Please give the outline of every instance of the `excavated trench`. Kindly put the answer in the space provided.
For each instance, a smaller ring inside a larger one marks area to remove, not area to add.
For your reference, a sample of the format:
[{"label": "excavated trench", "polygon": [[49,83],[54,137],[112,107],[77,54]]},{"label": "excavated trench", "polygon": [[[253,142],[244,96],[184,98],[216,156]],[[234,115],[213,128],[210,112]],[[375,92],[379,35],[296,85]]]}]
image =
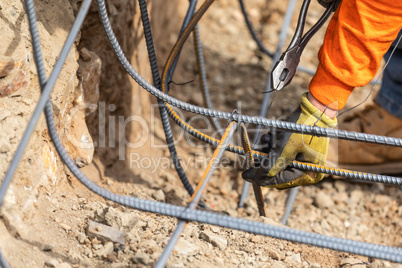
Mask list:
[{"label": "excavated trench", "polygon": [[[93,3],[79,37],[69,56],[52,94],[52,103],[61,137],[70,155],[88,177],[106,189],[120,194],[186,206],[189,198],[176,175],[167,149],[155,100],[132,80],[117,60],[99,21],[96,4]],[[155,264],[177,224],[176,219],[129,209],[103,199],[84,188],[61,162],[48,135],[43,117],[38,125],[16,174],[1,211],[0,228],[0,247],[12,267],[141,267]],[[356,240],[402,247],[402,195],[398,188],[379,185],[362,185],[329,179],[317,185],[301,188],[288,224],[292,228]],[[363,267],[392,267],[390,262],[285,241],[203,224],[189,223],[168,262],[168,267],[337,267],[342,264]],[[200,24],[210,91],[215,108],[230,112],[237,108],[244,114],[257,115],[271,60],[260,53],[249,36],[236,1],[221,0],[214,3]],[[1,34],[0,61],[8,72],[0,78],[0,150],[0,172],[3,177],[39,95],[38,79],[33,62],[27,21],[22,3],[0,3]],[[279,225],[288,192],[263,189],[268,217],[260,219],[253,195],[249,195],[244,208],[238,209],[237,204],[243,183],[240,176],[242,159],[225,153],[224,162],[211,179],[203,198],[211,209],[234,216]],[[111,0],[107,4],[112,26],[126,55],[138,72],[148,80],[152,80],[137,1]],[[49,76],[81,2],[52,0],[36,3],[46,69]],[[177,37],[187,6],[187,0],[169,1],[154,0],[148,2],[158,62],[160,71]],[[274,49],[285,8],[281,1],[252,0],[248,4],[250,17],[268,47]],[[177,148],[187,175],[193,186],[199,181],[213,150],[173,126]],[[185,45],[174,79],[176,84],[196,80],[184,86],[171,85],[171,94],[179,99],[204,106],[199,87],[192,40]],[[270,116],[281,119],[291,111],[308,85],[310,76],[299,73],[287,89],[277,94]],[[92,220],[125,233],[124,248],[91,236],[87,227]],[[303,64],[312,67],[317,63],[315,55],[323,36],[321,31],[304,54]],[[199,128],[213,134],[209,120],[183,112],[185,118]],[[320,16],[320,7],[313,2],[312,21]],[[361,89],[351,98],[359,99],[367,89]],[[18,81],[18,87],[8,87],[10,81]]]}]

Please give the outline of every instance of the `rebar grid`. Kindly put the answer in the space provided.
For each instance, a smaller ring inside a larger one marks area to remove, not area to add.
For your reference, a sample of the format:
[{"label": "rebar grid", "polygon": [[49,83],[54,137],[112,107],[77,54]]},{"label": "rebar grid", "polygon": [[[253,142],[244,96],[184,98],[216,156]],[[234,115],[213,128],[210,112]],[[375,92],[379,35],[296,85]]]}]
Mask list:
[{"label": "rebar grid", "polygon": [[[0,207],[7,189],[10,183],[30,137],[41,113],[46,105],[45,114],[49,133],[60,156],[71,171],[85,186],[95,193],[115,202],[132,208],[178,218],[188,221],[196,221],[273,237],[353,253],[402,263],[402,251],[398,248],[379,245],[333,237],[265,224],[204,211],[194,210],[178,206],[114,194],[97,185],[86,177],[69,157],[62,144],[55,127],[49,96],[63,65],[68,53],[83,22],[92,0],[85,0],[83,3],[54,68],[47,82],[41,54],[41,46],[36,24],[36,18],[33,0],[25,0],[26,4],[36,66],[38,71],[42,93],[37,105],[0,188]],[[178,100],[160,91],[151,85],[137,73],[129,63],[121,49],[111,28],[106,12],[104,0],[98,0],[99,10],[105,30],[118,57],[130,75],[144,88],[159,99],[174,106],[193,112],[205,115],[233,120],[274,127],[285,130],[320,136],[324,136],[402,147],[402,140],[396,138],[343,131],[331,130],[256,117],[232,114],[196,106]],[[6,261],[0,250],[0,264],[4,267],[9,267]],[[320,172],[326,167],[311,167],[311,170]],[[304,168],[302,163],[296,163],[299,168]],[[395,183],[400,185],[400,178],[395,178],[399,180]]]}]

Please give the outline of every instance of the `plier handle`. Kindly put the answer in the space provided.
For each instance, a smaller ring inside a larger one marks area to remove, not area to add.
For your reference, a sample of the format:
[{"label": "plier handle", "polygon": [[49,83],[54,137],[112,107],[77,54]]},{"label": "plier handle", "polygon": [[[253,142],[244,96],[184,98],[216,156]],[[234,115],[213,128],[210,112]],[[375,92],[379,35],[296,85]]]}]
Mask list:
[{"label": "plier handle", "polygon": [[318,21],[311,28],[303,37],[304,27],[309,7],[311,0],[304,0],[299,16],[296,30],[291,42],[286,51],[282,54],[280,58],[276,63],[271,74],[271,90],[279,90],[283,88],[288,85],[291,81],[296,72],[297,67],[299,64],[301,55],[305,47],[314,34],[318,31],[330,16],[333,11],[335,11],[339,3],[339,0],[333,0]]}]

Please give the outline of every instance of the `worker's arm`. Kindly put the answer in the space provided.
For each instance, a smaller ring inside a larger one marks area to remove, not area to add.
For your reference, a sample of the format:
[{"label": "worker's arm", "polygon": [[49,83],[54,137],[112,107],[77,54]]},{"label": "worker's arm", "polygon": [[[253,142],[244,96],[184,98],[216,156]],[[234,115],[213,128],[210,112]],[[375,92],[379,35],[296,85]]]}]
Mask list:
[{"label": "worker's arm", "polygon": [[319,52],[319,65],[317,71],[310,84],[310,93],[320,102],[325,106],[338,110],[343,108],[350,94],[355,87],[364,86],[372,80],[380,66],[381,59],[397,36],[402,26],[402,1],[376,0],[343,0],[329,24],[325,37],[323,45]]},{"label": "worker's arm", "polygon": [[[324,41],[319,53],[319,59],[320,63],[317,71],[310,84],[310,93],[303,95],[300,106],[288,117],[287,121],[301,124],[332,128],[336,125],[336,111],[344,107],[346,101],[354,87],[363,86],[373,79],[380,65],[381,60],[402,27],[402,1],[376,0],[343,0],[329,24]],[[243,172],[243,178],[263,186],[272,187],[283,189],[303,185],[316,183],[323,178],[323,174],[302,171],[288,167],[293,160],[318,164],[325,164],[329,139],[325,137],[317,137],[303,134],[280,131],[275,142],[276,146],[269,152],[269,157],[263,160],[258,170],[252,169]]]}]

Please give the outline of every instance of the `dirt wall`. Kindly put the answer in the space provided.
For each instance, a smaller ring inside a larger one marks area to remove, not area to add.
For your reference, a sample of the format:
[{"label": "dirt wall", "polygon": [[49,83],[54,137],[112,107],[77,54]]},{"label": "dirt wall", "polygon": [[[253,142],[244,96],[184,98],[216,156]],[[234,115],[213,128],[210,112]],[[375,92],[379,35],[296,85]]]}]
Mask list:
[{"label": "dirt wall", "polygon": [[[81,32],[70,52],[51,95],[51,99],[57,126],[64,145],[78,166],[83,167],[91,163],[95,157],[103,166],[110,167],[117,163],[119,170],[126,169],[126,150],[120,146],[139,137],[133,129],[137,127],[136,123],[125,119],[131,116],[139,116],[150,122],[151,97],[130,78],[115,56],[102,28],[95,0],[91,7]],[[2,1],[0,5],[0,115],[0,178],[4,177],[40,95],[39,83],[33,57],[27,18],[22,1]],[[60,159],[49,137],[45,120],[42,115],[31,139],[8,192],[1,212],[2,220],[0,246],[5,249],[6,255],[14,267],[25,267],[26,263],[22,265],[21,258],[11,238],[33,239],[32,230],[27,225],[43,212],[36,204],[40,200],[56,194],[64,194],[66,184],[71,184],[71,175]],[[47,76],[51,73],[82,1],[70,1],[52,0],[50,1],[35,1],[44,62]],[[136,70],[149,81],[153,81],[151,77],[137,1],[115,0],[106,2],[111,22],[124,51]],[[161,25],[168,26],[178,21],[167,19],[165,13],[159,13],[155,17],[154,2],[160,7],[175,8],[171,1],[148,1],[153,28],[161,29]],[[39,256],[31,258],[33,267],[38,267]],[[161,32],[155,31],[155,38],[159,39],[158,35],[166,36],[171,31]],[[149,151],[149,140],[142,147],[143,152]],[[156,122],[157,132],[161,133],[160,123]],[[34,256],[31,250],[27,249],[26,256]]]}]

